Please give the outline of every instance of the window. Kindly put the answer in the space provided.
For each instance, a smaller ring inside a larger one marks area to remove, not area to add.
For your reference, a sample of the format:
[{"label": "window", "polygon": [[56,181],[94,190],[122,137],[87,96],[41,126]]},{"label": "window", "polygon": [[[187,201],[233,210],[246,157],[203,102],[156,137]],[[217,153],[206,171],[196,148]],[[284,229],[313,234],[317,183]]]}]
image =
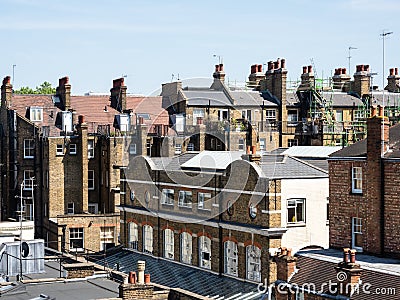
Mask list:
[{"label": "window", "polygon": [[137,113],[137,119],[142,118],[144,119],[142,120],[151,120],[150,114],[148,113]]},{"label": "window", "polygon": [[172,205],[174,205],[174,190],[172,189],[163,189],[162,191],[161,204]]},{"label": "window", "polygon": [[76,155],[77,153],[77,144],[73,143],[72,142],[69,146],[69,154],[72,155]]},{"label": "window", "polygon": [[189,264],[191,264],[192,254],[192,235],[187,232],[182,232],[181,235],[181,262]]},{"label": "window", "polygon": [[194,144],[192,143],[188,143],[187,147],[187,151],[194,151]]},{"label": "window", "polygon": [[57,144],[56,147],[56,155],[64,155],[64,145],[62,144]]},{"label": "window", "polygon": [[226,109],[222,109],[218,110],[218,115],[219,121],[227,120],[228,118],[228,110]]},{"label": "window", "polygon": [[201,209],[206,209],[207,201],[211,199],[211,195],[212,194],[208,193],[199,192],[198,195],[198,208]]},{"label": "window", "polygon": [[94,170],[88,170],[88,189],[90,190],[94,190],[95,188],[95,184],[94,180],[95,182]]},{"label": "window", "polygon": [[251,110],[242,110],[242,118],[248,120],[250,123],[252,119],[251,116]]},{"label": "window", "polygon": [[71,202],[67,204],[67,214],[74,214],[74,204],[75,203]]},{"label": "window", "polygon": [[353,217],[352,220],[352,248],[353,248],[361,252],[362,252],[363,243],[362,232],[362,220],[361,218]]},{"label": "window", "polygon": [[260,138],[259,142],[260,148],[261,151],[265,151],[266,149],[266,139],[264,138]]},{"label": "window", "polygon": [[32,139],[25,139],[24,142],[24,158],[27,159],[34,158],[34,140]]},{"label": "window", "polygon": [[203,235],[199,237],[199,266],[203,268],[210,269],[211,269],[211,239],[208,237]]},{"label": "window", "polygon": [[88,158],[94,158],[94,140],[88,140]]},{"label": "window", "polygon": [[133,249],[138,250],[138,225],[134,222],[130,222],[129,224],[128,231],[129,229],[128,242],[128,247]]},{"label": "window", "polygon": [[153,251],[153,228],[149,225],[144,225],[143,228],[143,252],[150,253],[150,255]]},{"label": "window", "polygon": [[297,146],[298,146],[298,140],[296,139],[288,139],[288,147]]},{"label": "window", "polygon": [[238,150],[244,150],[245,144],[244,140],[243,138],[239,138],[238,145]]},{"label": "window", "polygon": [[88,206],[88,212],[92,214],[97,214],[98,212],[98,204],[96,203],[89,203]]},{"label": "window", "polygon": [[101,227],[100,230],[100,251],[106,250],[107,248],[115,246],[114,245],[114,230],[115,228],[111,226],[107,226],[105,227]]},{"label": "window", "polygon": [[362,193],[362,167],[353,167],[352,170],[352,193]]},{"label": "window", "polygon": [[247,279],[250,280],[254,281],[261,282],[261,249],[254,245],[248,245],[246,248],[246,265]]},{"label": "window", "polygon": [[181,154],[182,152],[182,145],[180,144],[176,144],[175,147],[175,154]]},{"label": "window", "polygon": [[131,143],[129,146],[129,154],[136,154],[137,152],[136,148],[136,144],[135,143]]},{"label": "window", "polygon": [[204,118],[204,110],[202,109],[194,109],[193,112],[193,125],[197,125],[198,119],[199,118]]},{"label": "window", "polygon": [[25,206],[25,218],[28,220],[33,221],[34,219],[33,212],[34,214],[34,208],[32,203],[26,203]]},{"label": "window", "polygon": [[296,291],[296,296],[295,300],[304,300],[304,292],[298,291]]},{"label": "window", "polygon": [[269,120],[276,120],[276,110],[274,109],[267,109],[266,112],[266,119]]},{"label": "window", "polygon": [[36,121],[42,121],[43,117],[43,108],[39,107],[30,107],[30,120],[35,122]]},{"label": "window", "polygon": [[336,122],[342,122],[343,120],[343,111],[341,110],[336,110],[335,118]]},{"label": "window", "polygon": [[192,207],[192,192],[190,191],[179,191],[179,197],[178,206],[185,207]]},{"label": "window", "polygon": [[288,110],[288,115],[287,117],[288,125],[296,125],[296,124],[298,121],[298,117],[297,110]]},{"label": "window", "polygon": [[24,170],[24,176],[23,189],[26,190],[31,190],[33,189],[34,171],[32,170]]},{"label": "window", "polygon": [[84,232],[83,228],[70,228],[69,233],[69,243],[70,241],[69,247],[71,251],[83,251],[84,249]]},{"label": "window", "polygon": [[238,250],[237,243],[236,243],[232,241],[226,241],[224,244],[224,259],[225,273],[230,275],[237,276],[238,276]]},{"label": "window", "polygon": [[287,223],[304,223],[305,221],[305,199],[289,199],[287,202]]},{"label": "window", "polygon": [[174,233],[172,229],[167,228],[167,229],[164,230],[164,258],[173,259],[174,259]]}]

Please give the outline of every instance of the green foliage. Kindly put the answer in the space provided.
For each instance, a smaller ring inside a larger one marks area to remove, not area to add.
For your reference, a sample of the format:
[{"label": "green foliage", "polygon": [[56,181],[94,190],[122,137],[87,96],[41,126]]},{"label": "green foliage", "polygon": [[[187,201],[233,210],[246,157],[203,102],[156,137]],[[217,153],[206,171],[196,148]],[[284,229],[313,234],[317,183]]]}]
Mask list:
[{"label": "green foliage", "polygon": [[55,94],[56,90],[57,89],[53,88],[49,82],[45,81],[38,87],[34,90],[32,88],[28,87],[22,87],[18,90],[14,90],[14,93],[17,94]]}]

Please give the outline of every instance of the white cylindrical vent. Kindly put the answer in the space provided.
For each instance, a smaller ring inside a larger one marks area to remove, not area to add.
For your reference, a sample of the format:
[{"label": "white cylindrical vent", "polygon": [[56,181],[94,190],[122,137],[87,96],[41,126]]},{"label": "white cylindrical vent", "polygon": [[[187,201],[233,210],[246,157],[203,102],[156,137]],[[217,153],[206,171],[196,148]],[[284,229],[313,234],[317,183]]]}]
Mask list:
[{"label": "white cylindrical vent", "polygon": [[145,261],[138,261],[137,265],[138,273],[138,284],[144,284],[144,279],[145,265]]}]

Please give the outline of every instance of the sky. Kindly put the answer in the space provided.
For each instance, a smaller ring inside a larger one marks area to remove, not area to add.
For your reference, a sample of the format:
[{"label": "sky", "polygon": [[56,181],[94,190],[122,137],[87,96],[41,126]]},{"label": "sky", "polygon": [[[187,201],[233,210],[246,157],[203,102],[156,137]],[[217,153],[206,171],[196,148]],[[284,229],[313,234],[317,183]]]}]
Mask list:
[{"label": "sky", "polygon": [[372,72],[378,73],[373,79],[373,85],[382,86],[383,60],[383,41],[380,35],[385,30],[393,33],[385,38],[385,78],[391,67],[400,67],[400,26],[398,20],[400,0],[352,0],[316,1],[294,0],[269,1],[265,0],[241,1],[208,0],[196,1],[155,0],[151,1],[121,0],[71,0],[67,1],[45,0],[0,0],[1,15],[0,20],[0,77],[13,76],[14,89],[26,86],[34,88],[46,80],[56,87],[60,77],[69,76],[73,94],[80,95],[88,92],[109,93],[113,79],[124,76],[129,93],[147,95],[158,93],[162,84],[178,78],[184,81],[194,78],[212,78],[215,64],[222,60],[226,74],[226,79],[230,84],[243,82],[248,78],[251,64],[262,64],[285,57],[289,80],[298,80],[302,71],[302,66],[314,64],[317,76],[327,78],[338,67],[348,67],[349,46],[357,48],[351,51],[351,76],[357,64],[370,64]]}]

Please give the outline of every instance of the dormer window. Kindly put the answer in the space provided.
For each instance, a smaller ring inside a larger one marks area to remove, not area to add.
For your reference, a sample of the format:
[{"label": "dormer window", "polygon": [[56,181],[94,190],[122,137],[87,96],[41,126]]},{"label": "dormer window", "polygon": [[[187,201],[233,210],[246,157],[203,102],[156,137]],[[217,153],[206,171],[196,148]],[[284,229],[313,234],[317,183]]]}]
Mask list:
[{"label": "dormer window", "polygon": [[41,107],[30,107],[30,120],[34,122],[38,122],[43,120],[43,108]]}]

